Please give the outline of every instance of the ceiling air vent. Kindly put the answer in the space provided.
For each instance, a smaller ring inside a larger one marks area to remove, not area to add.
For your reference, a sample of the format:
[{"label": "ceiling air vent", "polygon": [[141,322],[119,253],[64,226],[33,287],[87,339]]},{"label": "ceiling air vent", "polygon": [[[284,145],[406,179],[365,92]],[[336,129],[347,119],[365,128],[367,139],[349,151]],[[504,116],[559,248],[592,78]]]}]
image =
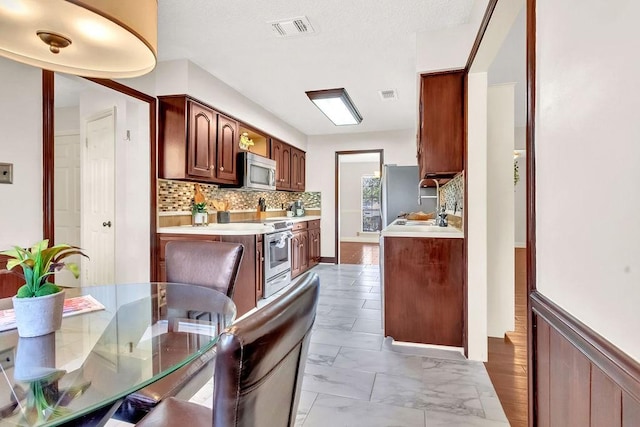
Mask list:
[{"label": "ceiling air vent", "polygon": [[397,93],[394,89],[390,89],[388,90],[382,90],[378,91],[379,95],[382,100],[394,100],[398,99]]},{"label": "ceiling air vent", "polygon": [[306,16],[302,16],[293,18],[269,22],[273,30],[278,37],[287,37],[303,35],[314,33],[315,31],[311,24]]}]

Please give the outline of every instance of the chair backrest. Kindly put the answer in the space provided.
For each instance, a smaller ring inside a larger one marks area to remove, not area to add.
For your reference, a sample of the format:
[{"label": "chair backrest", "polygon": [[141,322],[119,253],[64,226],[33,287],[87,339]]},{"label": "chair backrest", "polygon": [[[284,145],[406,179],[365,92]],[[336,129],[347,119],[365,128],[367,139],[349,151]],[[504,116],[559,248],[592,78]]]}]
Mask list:
[{"label": "chair backrest", "polygon": [[315,319],[319,290],[319,277],[314,273],[310,272],[305,275],[284,294],[266,306],[236,323],[221,335],[217,344],[213,404],[213,426],[254,427],[282,427],[294,425],[312,327]]},{"label": "chair backrest", "polygon": [[243,253],[243,244],[211,241],[172,241],[167,243],[165,250],[166,276],[168,282],[185,283],[216,289],[230,297],[233,297],[235,283]]}]

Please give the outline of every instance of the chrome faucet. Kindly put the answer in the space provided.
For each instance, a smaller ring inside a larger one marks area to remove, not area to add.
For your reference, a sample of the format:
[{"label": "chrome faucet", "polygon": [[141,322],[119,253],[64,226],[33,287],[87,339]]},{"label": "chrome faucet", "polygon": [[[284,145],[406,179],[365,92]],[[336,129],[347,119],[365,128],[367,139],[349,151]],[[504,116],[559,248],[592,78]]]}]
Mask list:
[{"label": "chrome faucet", "polygon": [[[438,212],[439,206],[439,182],[435,179],[428,178],[430,179],[425,178],[420,180],[418,186],[418,205],[422,205],[422,199],[436,199],[436,213]],[[424,181],[428,180],[431,179],[436,185],[436,195],[434,196],[423,196],[421,192],[422,185]]]}]

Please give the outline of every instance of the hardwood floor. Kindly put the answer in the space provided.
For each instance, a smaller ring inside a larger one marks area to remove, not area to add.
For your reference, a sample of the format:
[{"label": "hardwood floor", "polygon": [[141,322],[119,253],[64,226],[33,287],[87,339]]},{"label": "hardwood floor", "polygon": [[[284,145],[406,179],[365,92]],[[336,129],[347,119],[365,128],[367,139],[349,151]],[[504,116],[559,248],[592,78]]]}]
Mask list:
[{"label": "hardwood floor", "polygon": [[507,333],[505,339],[489,338],[488,355],[488,361],[485,365],[505,413],[512,427],[524,427],[528,426],[527,413],[527,359],[526,302],[527,298],[526,291],[526,249],[516,247],[515,252],[515,331]]},{"label": "hardwood floor", "polygon": [[340,242],[340,264],[376,265],[379,265],[379,243],[373,243],[343,242]]}]

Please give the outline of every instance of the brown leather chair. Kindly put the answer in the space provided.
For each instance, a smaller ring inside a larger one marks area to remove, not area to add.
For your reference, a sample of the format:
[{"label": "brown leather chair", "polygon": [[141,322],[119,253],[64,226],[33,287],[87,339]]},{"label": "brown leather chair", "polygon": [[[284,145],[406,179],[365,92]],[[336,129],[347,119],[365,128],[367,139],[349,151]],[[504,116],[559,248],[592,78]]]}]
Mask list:
[{"label": "brown leather chair", "polygon": [[222,334],[217,344],[213,402],[213,410],[199,405],[174,398],[166,399],[139,423],[137,427],[181,426],[250,427],[282,427],[294,425],[312,326],[314,322],[319,292],[319,278],[314,272],[308,272],[290,290],[274,301],[251,315],[239,321]]},{"label": "brown leather chair", "polygon": [[168,282],[184,283],[213,288],[233,298],[235,283],[243,253],[243,246],[237,243],[202,241],[171,241],[166,244],[165,250],[166,276]]},{"label": "brown leather chair", "polygon": [[[170,241],[165,247],[166,273],[168,282],[185,283],[205,287],[214,288],[232,298],[244,248],[242,244],[210,241]],[[187,399],[194,395],[212,376],[214,367],[215,350],[212,349],[191,362],[152,384],[127,396],[113,417],[132,423],[137,422],[159,403],[165,399],[174,396]],[[186,305],[190,295],[180,295],[177,303]],[[193,317],[199,318],[202,313],[193,313]],[[171,310],[171,299],[167,298],[167,304]]]}]

